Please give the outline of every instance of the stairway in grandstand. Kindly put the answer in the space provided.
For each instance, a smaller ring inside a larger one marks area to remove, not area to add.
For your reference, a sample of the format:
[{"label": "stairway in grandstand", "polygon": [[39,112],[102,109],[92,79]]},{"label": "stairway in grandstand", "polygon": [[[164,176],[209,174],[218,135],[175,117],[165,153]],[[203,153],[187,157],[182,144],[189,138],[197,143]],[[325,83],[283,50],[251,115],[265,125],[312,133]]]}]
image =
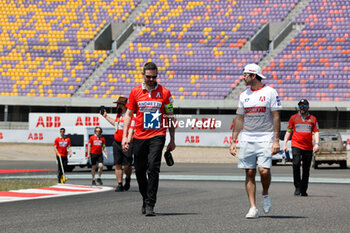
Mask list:
[{"label": "stairway in grandstand", "polygon": [[[258,4],[254,1],[220,1],[216,2],[196,1],[166,1],[152,0],[147,10],[141,14],[136,23],[146,24],[144,28],[140,34],[118,58],[96,81],[89,89],[84,92],[84,97],[103,98],[117,98],[121,95],[128,95],[132,87],[143,81],[139,71],[143,63],[151,60],[158,64],[159,70],[159,82],[165,82],[167,86],[172,92],[174,99],[203,99],[222,100],[234,87],[241,73],[242,65],[246,63],[259,62],[267,51],[239,51],[244,44],[264,22],[272,21],[273,22],[282,20],[295,5],[298,0],[267,0]],[[261,21],[259,16],[250,15],[258,8],[263,10],[265,15]]]},{"label": "stairway in grandstand", "polygon": [[[134,25],[134,30],[118,49],[109,54],[109,55],[103,62],[90,76],[76,91],[73,95],[73,97],[79,97],[83,95],[99,78],[117,59],[125,49],[127,49],[129,44],[135,39],[142,30],[143,27],[139,25]],[[141,2],[133,11],[123,24],[128,25],[133,23],[141,12],[145,10],[151,0],[142,0]],[[108,23],[95,37],[85,48],[85,50],[94,50],[94,44],[96,39],[100,34],[108,25]]]},{"label": "stairway in grandstand", "polygon": [[[145,10],[148,5],[150,1],[151,0],[141,0],[141,1],[135,8],[124,22],[124,24],[130,24],[134,22],[136,18],[141,12]],[[85,50],[90,50],[90,51],[94,50],[95,39],[106,29],[109,24],[106,24],[104,28],[99,31],[93,40],[90,41],[84,49]]]},{"label": "stairway in grandstand", "polygon": [[[275,49],[271,49],[269,52],[258,64],[262,69],[271,62],[272,59],[278,54],[285,49],[291,40],[301,32],[304,27],[304,25],[300,23],[297,23],[293,25],[293,29],[292,30],[282,41]],[[306,7],[310,0],[300,0],[298,3],[285,18],[282,22],[281,26],[279,27],[282,28],[282,29],[290,23],[294,21],[295,19],[300,13]],[[243,79],[241,79],[241,80],[232,91],[226,98],[229,99],[237,99],[240,93],[246,89]],[[248,42],[240,49],[244,51],[249,51],[249,45],[250,41],[246,41]]]}]

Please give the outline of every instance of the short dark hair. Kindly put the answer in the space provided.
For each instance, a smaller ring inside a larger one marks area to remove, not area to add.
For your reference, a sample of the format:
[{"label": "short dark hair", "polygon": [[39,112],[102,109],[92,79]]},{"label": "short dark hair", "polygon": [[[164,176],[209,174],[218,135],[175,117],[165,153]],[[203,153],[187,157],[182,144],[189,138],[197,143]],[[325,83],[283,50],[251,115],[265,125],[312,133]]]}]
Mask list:
[{"label": "short dark hair", "polygon": [[65,131],[65,128],[60,128],[60,131],[63,131],[61,130]]},{"label": "short dark hair", "polygon": [[260,81],[261,83],[262,79],[259,75],[258,75],[256,73],[256,79]]},{"label": "short dark hair", "polygon": [[156,64],[152,62],[148,62],[144,64],[143,68],[143,72],[144,74],[146,70],[156,70],[158,74],[158,69]]},{"label": "short dark hair", "polygon": [[94,131],[95,133],[97,129],[100,129],[101,133],[101,135],[103,131],[101,127],[97,126],[98,127],[95,127]]}]

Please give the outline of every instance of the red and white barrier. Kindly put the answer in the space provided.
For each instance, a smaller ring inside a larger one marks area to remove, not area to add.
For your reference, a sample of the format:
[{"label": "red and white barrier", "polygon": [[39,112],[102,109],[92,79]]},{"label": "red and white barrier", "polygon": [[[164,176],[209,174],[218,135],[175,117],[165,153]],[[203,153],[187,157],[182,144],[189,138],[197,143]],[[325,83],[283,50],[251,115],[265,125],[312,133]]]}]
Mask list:
[{"label": "red and white barrier", "polygon": [[3,202],[19,201],[26,200],[57,197],[76,195],[79,195],[93,193],[108,191],[112,190],[112,187],[107,187],[101,186],[97,187],[93,186],[71,185],[67,184],[58,184],[53,186],[33,189],[26,189],[6,191],[0,191],[0,203]]}]

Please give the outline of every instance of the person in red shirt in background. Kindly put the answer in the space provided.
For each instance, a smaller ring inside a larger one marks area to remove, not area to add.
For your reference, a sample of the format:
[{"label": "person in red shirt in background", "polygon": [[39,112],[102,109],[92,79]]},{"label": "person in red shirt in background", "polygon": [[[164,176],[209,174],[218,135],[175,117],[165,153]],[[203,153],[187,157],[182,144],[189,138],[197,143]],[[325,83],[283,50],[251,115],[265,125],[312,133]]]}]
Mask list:
[{"label": "person in red shirt in background", "polygon": [[59,184],[61,182],[61,178],[63,174],[61,167],[60,161],[59,159],[59,155],[61,155],[62,164],[64,169],[65,170],[66,170],[68,161],[67,158],[68,152],[69,150],[69,156],[70,158],[72,153],[71,150],[71,143],[70,138],[69,138],[65,136],[65,130],[66,129],[62,128],[60,130],[60,137],[57,137],[54,142],[54,150],[56,154],[56,157],[58,165],[58,180]]},{"label": "person in red shirt in background", "polygon": [[[121,144],[122,140],[123,132],[124,117],[127,109],[126,104],[128,99],[125,97],[119,97],[115,103],[117,104],[117,115],[115,120],[108,116],[105,109],[103,116],[111,125],[115,126],[115,130],[113,146],[113,152],[115,168],[115,173],[118,184],[115,190],[117,192],[128,191],[130,187],[130,183],[132,170],[132,155],[133,151],[132,147],[132,143],[130,144],[128,152],[123,152]],[[127,136],[129,141],[131,142],[133,134],[135,121],[133,117]],[[123,171],[122,167],[124,164],[125,178],[125,182],[124,187],[122,183],[123,179]]]},{"label": "person in red shirt in background", "polygon": [[[298,104],[300,111],[290,117],[289,122],[285,136],[282,151],[287,151],[287,143],[292,132],[293,132],[292,141],[293,169],[293,175],[295,190],[294,195],[308,196],[307,191],[309,179],[309,175],[313,152],[318,152],[320,144],[319,141],[319,129],[316,117],[308,113],[309,107],[309,102],[305,99],[301,99]],[[302,171],[303,169],[302,179],[300,175],[300,170],[301,162],[302,160]],[[313,134],[314,136],[315,143],[313,146]]]},{"label": "person in red shirt in background", "polygon": [[96,127],[95,130],[95,135],[93,135],[89,138],[88,147],[88,159],[91,158],[91,162],[92,168],[91,172],[92,176],[92,185],[96,185],[95,177],[96,165],[97,161],[98,163],[98,176],[97,181],[100,185],[104,185],[103,184],[101,177],[103,168],[103,160],[102,147],[104,150],[106,158],[108,158],[108,153],[105,145],[106,143],[105,139],[102,135],[101,137],[102,132],[102,128],[100,127]]},{"label": "person in red shirt in background", "polygon": [[133,88],[129,96],[129,100],[126,106],[128,109],[125,115],[122,145],[124,151],[128,151],[130,142],[127,133],[129,129],[131,121],[134,111],[136,111],[136,117],[134,137],[133,142],[134,160],[135,172],[139,188],[143,201],[141,212],[147,216],[155,216],[154,207],[156,202],[159,180],[159,175],[161,162],[162,152],[165,142],[166,128],[163,123],[167,123],[169,126],[170,141],[167,147],[167,151],[171,151],[175,149],[175,130],[172,119],[173,109],[173,99],[169,90],[157,83],[158,68],[154,62],[149,62],[144,65],[142,74],[144,81],[142,84]]}]

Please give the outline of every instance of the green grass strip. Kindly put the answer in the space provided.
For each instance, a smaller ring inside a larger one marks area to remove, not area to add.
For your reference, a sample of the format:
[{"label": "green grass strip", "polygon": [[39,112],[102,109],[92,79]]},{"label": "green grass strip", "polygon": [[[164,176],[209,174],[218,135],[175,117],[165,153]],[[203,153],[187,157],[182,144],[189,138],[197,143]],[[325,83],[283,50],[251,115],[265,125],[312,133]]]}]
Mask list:
[{"label": "green grass strip", "polygon": [[57,181],[54,179],[30,179],[32,180],[26,179],[10,179],[12,180],[6,179],[0,179],[0,191],[6,191],[13,190],[26,189],[35,188],[48,187],[57,184]]}]

